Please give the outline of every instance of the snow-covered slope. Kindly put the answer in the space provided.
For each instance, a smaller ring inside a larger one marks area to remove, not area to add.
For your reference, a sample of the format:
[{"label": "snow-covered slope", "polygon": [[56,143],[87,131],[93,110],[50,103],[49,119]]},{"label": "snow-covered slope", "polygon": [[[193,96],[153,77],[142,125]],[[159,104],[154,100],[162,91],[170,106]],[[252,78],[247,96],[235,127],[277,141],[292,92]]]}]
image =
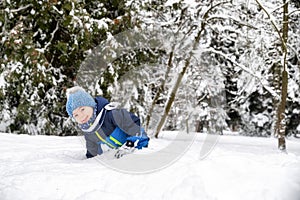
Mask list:
[{"label": "snow-covered slope", "polygon": [[[163,199],[170,200],[188,200],[192,199],[211,200],[258,200],[262,199],[273,200],[300,200],[300,140],[292,138],[287,141],[288,154],[281,153],[276,149],[277,141],[273,138],[260,138],[236,136],[220,136],[217,143],[205,158],[201,157],[201,152],[206,142],[206,134],[198,134],[192,144],[183,155],[174,156],[177,152],[170,149],[160,154],[155,154],[156,151],[163,149],[171,143],[183,149],[189,145],[179,146],[192,140],[183,140],[177,145],[172,132],[164,132],[160,139],[152,139],[149,148],[112,161],[117,164],[126,163],[135,166],[151,164],[173,156],[173,161],[157,170],[140,171],[136,174],[116,169],[112,169],[109,164],[101,162],[108,157],[100,156],[90,159],[85,159],[84,138],[80,137],[32,136],[0,133],[0,200],[7,200],[74,200],[113,199],[128,200],[142,199],[157,200]],[[150,155],[157,155],[156,159],[148,155]],[[135,157],[145,158],[135,160]]]}]

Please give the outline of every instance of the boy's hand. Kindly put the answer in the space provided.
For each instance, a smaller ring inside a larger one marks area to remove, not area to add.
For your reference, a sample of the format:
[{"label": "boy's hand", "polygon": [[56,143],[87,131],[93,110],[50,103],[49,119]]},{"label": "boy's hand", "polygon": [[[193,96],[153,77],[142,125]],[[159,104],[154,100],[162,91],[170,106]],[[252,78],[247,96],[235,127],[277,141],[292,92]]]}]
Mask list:
[{"label": "boy's hand", "polygon": [[134,152],[135,148],[136,144],[137,146],[138,140],[134,142],[133,142],[129,140],[127,141],[120,147],[118,149],[115,155],[116,158],[119,158],[126,154],[130,154],[130,153]]}]

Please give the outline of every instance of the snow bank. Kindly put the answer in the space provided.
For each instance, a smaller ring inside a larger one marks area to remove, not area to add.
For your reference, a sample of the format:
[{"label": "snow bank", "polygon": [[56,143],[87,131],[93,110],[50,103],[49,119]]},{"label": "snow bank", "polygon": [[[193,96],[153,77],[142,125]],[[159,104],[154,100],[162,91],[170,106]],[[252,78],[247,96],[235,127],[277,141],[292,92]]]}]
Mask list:
[{"label": "snow bank", "polygon": [[[151,173],[142,173],[138,174],[124,173],[112,169],[100,163],[101,156],[90,159],[85,159],[84,138],[80,137],[35,136],[21,135],[16,135],[1,133],[0,138],[0,148],[1,152],[0,159],[0,200],[35,200],[39,199],[48,200],[79,200],[108,199],[112,200],[159,199],[174,200],[178,199],[225,200],[252,200],[269,199],[267,200],[284,199],[295,200],[299,199],[300,189],[300,140],[294,139],[287,140],[288,154],[278,152],[276,138],[260,138],[236,136],[220,136],[217,144],[206,158],[201,159],[200,152],[205,140],[206,134],[198,134],[192,145],[183,156],[171,165]],[[158,139],[152,139],[148,150],[138,152],[120,159],[126,160],[131,157],[141,156],[173,141],[172,132],[164,132],[163,137]],[[151,159],[142,162],[151,163]],[[172,156],[172,150],[168,154]],[[132,165],[138,165],[134,161]]]}]

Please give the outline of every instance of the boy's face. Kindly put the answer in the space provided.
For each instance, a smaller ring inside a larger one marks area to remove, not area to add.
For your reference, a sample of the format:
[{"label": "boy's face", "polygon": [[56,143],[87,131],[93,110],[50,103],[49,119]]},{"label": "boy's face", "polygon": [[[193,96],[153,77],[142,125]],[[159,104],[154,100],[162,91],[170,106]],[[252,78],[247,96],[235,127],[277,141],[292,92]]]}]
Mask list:
[{"label": "boy's face", "polygon": [[88,106],[81,106],[83,107],[79,107],[73,111],[73,117],[76,121],[77,123],[82,124],[83,124],[89,121],[90,117],[91,118],[93,114],[93,108]]}]

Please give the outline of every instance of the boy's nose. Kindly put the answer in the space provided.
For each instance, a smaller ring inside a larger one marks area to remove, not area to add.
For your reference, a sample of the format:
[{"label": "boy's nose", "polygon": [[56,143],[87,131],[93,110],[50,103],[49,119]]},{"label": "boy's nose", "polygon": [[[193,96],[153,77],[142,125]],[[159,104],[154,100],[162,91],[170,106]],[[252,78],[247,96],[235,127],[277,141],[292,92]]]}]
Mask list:
[{"label": "boy's nose", "polygon": [[82,115],[81,120],[81,122],[85,122],[86,118],[86,115]]},{"label": "boy's nose", "polygon": [[81,121],[85,118],[83,117],[85,116],[81,115],[78,117],[80,122]]}]

